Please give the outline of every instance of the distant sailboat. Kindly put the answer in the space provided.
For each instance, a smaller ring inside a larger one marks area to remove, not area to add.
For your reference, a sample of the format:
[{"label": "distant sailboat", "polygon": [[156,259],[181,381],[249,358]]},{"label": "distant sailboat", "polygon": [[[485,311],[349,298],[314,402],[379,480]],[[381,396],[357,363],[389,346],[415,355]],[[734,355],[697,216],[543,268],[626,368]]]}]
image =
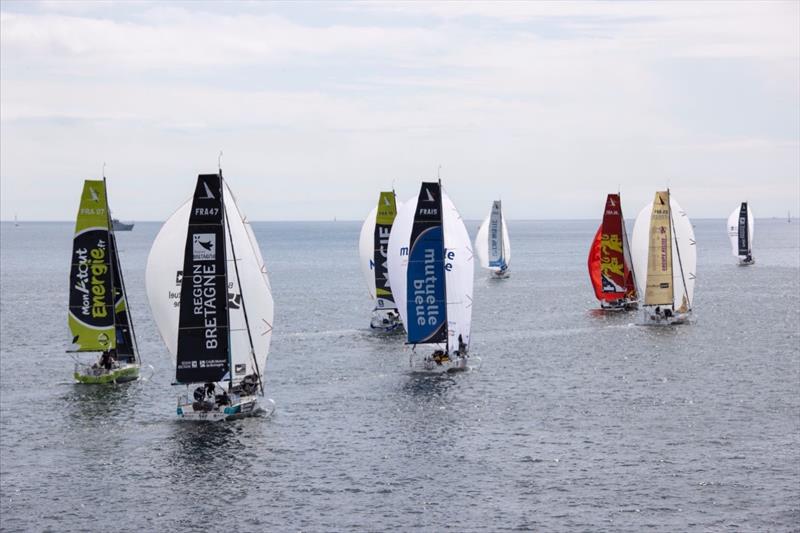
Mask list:
[{"label": "distant sailboat", "polygon": [[730,215],[727,222],[727,230],[730,240],[732,248],[732,254],[739,259],[739,265],[743,266],[750,265],[755,263],[752,253],[752,245],[754,229],[754,216],[747,202],[742,202]]},{"label": "distant sailboat", "polygon": [[654,201],[643,208],[637,217],[632,236],[632,255],[635,272],[642,273],[637,278],[639,293],[644,295],[643,306],[644,325],[660,325],[679,324],[688,320],[692,309],[697,257],[696,245],[691,222],[668,190],[656,192]]},{"label": "distant sailboat", "polygon": [[501,200],[497,200],[493,202],[490,214],[486,217],[480,226],[474,243],[481,267],[490,270],[492,278],[508,278],[511,254],[510,243],[506,222],[502,212]]},{"label": "distant sailboat", "polygon": [[20,225],[18,221],[17,214],[15,214],[14,217],[14,225],[15,227],[19,227]]},{"label": "distant sailboat", "polygon": [[590,278],[596,297],[601,302],[602,309],[621,310],[636,308],[638,304],[638,296],[633,267],[619,194],[608,194],[603,218],[590,247],[588,259],[588,267]]},{"label": "distant sailboat", "polygon": [[417,361],[412,350],[410,362],[412,369],[429,371],[434,370],[454,371],[467,369],[472,313],[472,297],[474,277],[473,254],[468,233],[461,217],[439,182],[422,182],[418,197],[411,199],[397,212],[389,242],[389,276],[396,303],[407,332],[407,342],[412,345],[433,344],[433,353]]},{"label": "distant sailboat", "polygon": [[73,336],[72,342],[76,348],[70,352],[102,352],[100,359],[94,363],[76,362],[73,376],[77,382],[89,384],[117,383],[135,380],[139,377],[140,361],[113,229],[110,222],[105,178],[101,180],[85,180],[75,230],[70,275],[68,324]]},{"label": "distant sailboat", "polygon": [[361,268],[365,278],[370,296],[376,302],[372,313],[370,328],[384,332],[390,332],[396,330],[401,324],[388,276],[387,250],[393,223],[397,213],[396,197],[394,191],[380,193],[377,206],[373,208],[363,223],[360,235],[359,247]]},{"label": "distant sailboat", "polygon": [[190,420],[229,420],[263,414],[274,405],[262,406],[259,397],[264,395],[263,377],[271,338],[273,315],[273,300],[264,262],[250,224],[242,215],[230,189],[221,174],[199,175],[193,198],[182,205],[165,223],[156,237],[148,258],[145,277],[148,298],[159,331],[176,363],[175,384],[197,385],[190,397],[188,392],[178,398],[177,412],[180,417]]}]

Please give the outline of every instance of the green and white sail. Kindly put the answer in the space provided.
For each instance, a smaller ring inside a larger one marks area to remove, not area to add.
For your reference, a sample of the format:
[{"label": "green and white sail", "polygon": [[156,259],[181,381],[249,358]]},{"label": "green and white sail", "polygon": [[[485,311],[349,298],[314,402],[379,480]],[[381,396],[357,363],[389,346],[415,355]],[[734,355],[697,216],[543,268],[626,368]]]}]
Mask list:
[{"label": "green and white sail", "polygon": [[130,317],[116,243],[110,220],[105,180],[85,180],[74,235],[70,274],[68,324],[72,337],[72,343],[76,351],[103,351],[115,349],[120,360],[133,363],[137,358],[134,333]]}]

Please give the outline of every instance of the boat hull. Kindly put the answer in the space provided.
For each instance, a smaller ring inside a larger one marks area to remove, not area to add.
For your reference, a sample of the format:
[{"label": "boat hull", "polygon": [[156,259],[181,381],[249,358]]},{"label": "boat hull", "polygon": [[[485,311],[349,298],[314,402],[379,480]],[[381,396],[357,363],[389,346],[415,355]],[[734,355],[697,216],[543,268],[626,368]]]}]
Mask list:
[{"label": "boat hull", "polygon": [[638,300],[632,300],[624,299],[610,302],[605,301],[601,301],[601,309],[605,311],[610,311],[614,312],[619,311],[627,311],[634,310],[638,308]]},{"label": "boat hull", "polygon": [[114,231],[130,231],[134,228],[134,223],[126,223],[116,220],[112,220],[112,227]]},{"label": "boat hull", "polygon": [[690,312],[682,313],[676,312],[671,316],[658,315],[646,309],[643,314],[643,320],[639,325],[652,326],[664,326],[679,325],[689,323]]},{"label": "boat hull", "polygon": [[210,404],[206,402],[189,402],[186,394],[178,398],[177,414],[180,419],[188,421],[209,422],[231,421],[258,416],[268,416],[275,409],[273,400],[268,400],[263,407],[256,396],[244,396],[235,398],[227,405]]},{"label": "boat hull", "polygon": [[104,369],[92,368],[92,365],[83,365],[77,364],[73,376],[76,382],[84,384],[101,384],[122,383],[138,380],[140,373],[140,367],[138,364],[132,365],[125,365],[108,371]]},{"label": "boat hull", "polygon": [[370,328],[375,331],[383,333],[391,333],[399,330],[402,324],[399,315],[396,311],[390,311],[379,309],[374,309],[372,315],[370,324]]},{"label": "boat hull", "polygon": [[416,358],[412,355],[409,362],[412,373],[440,374],[441,373],[455,373],[469,370],[470,356],[463,357],[459,356],[438,363],[429,356],[421,358]]},{"label": "boat hull", "polygon": [[740,259],[738,263],[739,266],[749,266],[755,264],[755,260],[756,259],[752,258],[750,260],[744,259]]},{"label": "boat hull", "polygon": [[506,279],[510,277],[510,273],[509,270],[491,270],[490,273],[490,278],[493,279]]}]

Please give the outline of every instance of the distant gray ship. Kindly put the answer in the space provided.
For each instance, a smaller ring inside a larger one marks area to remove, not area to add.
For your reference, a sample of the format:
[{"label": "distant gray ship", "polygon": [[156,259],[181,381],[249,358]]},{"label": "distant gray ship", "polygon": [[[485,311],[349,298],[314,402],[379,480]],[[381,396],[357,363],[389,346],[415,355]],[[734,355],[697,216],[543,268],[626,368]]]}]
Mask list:
[{"label": "distant gray ship", "polygon": [[118,219],[113,218],[112,221],[113,231],[131,231],[134,226],[134,222],[128,223],[123,222]]}]

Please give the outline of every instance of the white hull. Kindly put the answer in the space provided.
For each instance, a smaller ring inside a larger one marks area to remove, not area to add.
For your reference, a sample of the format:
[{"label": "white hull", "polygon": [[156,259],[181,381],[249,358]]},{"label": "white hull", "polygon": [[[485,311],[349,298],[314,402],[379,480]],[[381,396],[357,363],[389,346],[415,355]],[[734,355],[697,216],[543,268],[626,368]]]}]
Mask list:
[{"label": "white hull", "polygon": [[643,312],[641,325],[650,326],[667,326],[684,324],[689,322],[690,315],[691,311],[682,313],[676,311],[670,316],[666,316],[663,314],[656,314],[652,308],[645,308]]},{"label": "white hull", "polygon": [[372,313],[370,324],[370,328],[377,331],[387,333],[395,331],[399,329],[402,323],[397,310],[374,309]]},{"label": "white hull", "polygon": [[473,359],[479,360],[479,358],[471,358],[468,356],[454,356],[451,360],[438,363],[429,355],[421,357],[412,353],[410,357],[409,364],[412,372],[437,374],[440,373],[451,373],[455,372],[466,371],[470,369],[469,362]]},{"label": "white hull", "polygon": [[269,416],[274,410],[274,403],[271,399],[267,399],[263,407],[256,396],[240,396],[232,395],[229,404],[221,405],[210,402],[190,402],[187,395],[182,395],[178,398],[177,413],[181,419],[191,421],[206,421],[210,422],[223,421],[229,421],[257,416]]},{"label": "white hull", "polygon": [[491,270],[490,273],[490,278],[493,279],[507,279],[510,275],[510,273],[508,269],[504,270]]},{"label": "white hull", "polygon": [[751,257],[749,260],[745,259],[739,259],[738,265],[741,266],[749,266],[755,264],[755,259]]}]

